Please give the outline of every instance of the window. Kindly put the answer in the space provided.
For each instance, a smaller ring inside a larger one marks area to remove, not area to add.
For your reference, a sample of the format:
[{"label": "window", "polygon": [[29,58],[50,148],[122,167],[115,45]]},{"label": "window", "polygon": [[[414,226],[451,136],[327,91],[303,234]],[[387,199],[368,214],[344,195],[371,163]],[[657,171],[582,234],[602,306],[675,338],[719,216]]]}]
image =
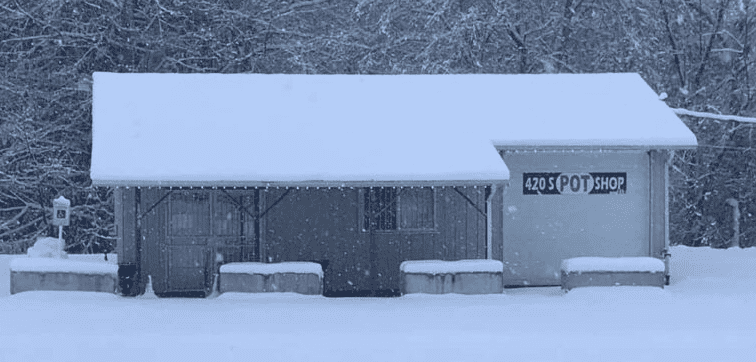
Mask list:
[{"label": "window", "polygon": [[433,189],[427,188],[413,188],[411,189],[401,189],[399,197],[399,217],[401,229],[434,229],[434,206]]},{"label": "window", "polygon": [[171,203],[170,224],[171,235],[178,236],[197,236],[210,234],[210,207],[209,196],[207,193],[188,191],[179,191],[171,194],[170,199]]},{"label": "window", "polygon": [[232,198],[234,195],[227,193],[216,194],[216,201],[213,210],[213,223],[214,235],[225,236],[237,236],[243,234],[242,225],[242,216],[240,208],[245,200],[243,196]]},{"label": "window", "polygon": [[434,217],[434,191],[430,188],[373,188],[364,190],[364,210],[363,229],[379,231],[404,230],[431,230],[435,228]]}]

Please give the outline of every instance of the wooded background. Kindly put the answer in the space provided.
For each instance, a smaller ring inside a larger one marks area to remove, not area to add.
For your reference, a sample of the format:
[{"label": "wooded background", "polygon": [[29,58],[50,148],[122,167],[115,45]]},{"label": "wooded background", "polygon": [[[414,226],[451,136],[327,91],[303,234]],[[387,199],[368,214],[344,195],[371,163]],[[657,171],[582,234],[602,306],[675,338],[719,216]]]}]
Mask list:
[{"label": "wooded background", "polygon": [[[92,73],[98,71],[114,72],[372,74],[552,73],[638,72],[670,107],[728,115],[754,116],[753,41],[755,2],[748,0],[424,0],[412,1],[350,0],[219,0],[197,1],[161,0],[0,0],[0,253],[23,253],[39,235],[56,234],[49,222],[52,198],[62,194],[73,201],[72,226],[65,229],[68,252],[101,252],[113,249],[112,190],[92,187],[90,178]],[[756,154],[753,137],[754,123],[681,116],[698,138],[701,147],[694,151],[676,152],[670,169],[671,243],[719,247],[756,245],[755,205]]]}]

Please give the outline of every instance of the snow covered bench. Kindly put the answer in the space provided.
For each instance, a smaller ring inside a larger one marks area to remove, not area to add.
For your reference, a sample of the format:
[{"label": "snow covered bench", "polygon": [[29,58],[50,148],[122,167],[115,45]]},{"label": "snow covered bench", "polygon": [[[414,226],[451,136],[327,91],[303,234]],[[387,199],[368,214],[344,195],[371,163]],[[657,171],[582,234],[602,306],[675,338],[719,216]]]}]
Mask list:
[{"label": "snow covered bench", "polygon": [[117,265],[108,263],[79,261],[67,259],[36,257],[19,257],[10,262],[10,293],[14,294],[26,291],[82,291],[115,293],[117,282]]},{"label": "snow covered bench", "polygon": [[623,257],[619,258],[597,257],[580,257],[563,260],[561,266],[561,285],[563,290],[567,291],[577,287],[600,286],[657,286],[663,288],[665,284],[665,266],[663,261],[652,257]]},{"label": "snow covered bench", "polygon": [[220,292],[264,293],[269,292],[291,292],[310,295],[321,295],[323,291],[323,272],[320,264],[311,262],[250,263],[233,263],[225,264],[220,267]]},{"label": "snow covered bench", "polygon": [[401,263],[400,270],[401,290],[402,294],[418,293],[437,294],[453,293],[466,294],[490,294],[503,292],[503,263],[497,260],[466,260],[452,261],[430,260],[420,260],[418,261],[406,261]]}]

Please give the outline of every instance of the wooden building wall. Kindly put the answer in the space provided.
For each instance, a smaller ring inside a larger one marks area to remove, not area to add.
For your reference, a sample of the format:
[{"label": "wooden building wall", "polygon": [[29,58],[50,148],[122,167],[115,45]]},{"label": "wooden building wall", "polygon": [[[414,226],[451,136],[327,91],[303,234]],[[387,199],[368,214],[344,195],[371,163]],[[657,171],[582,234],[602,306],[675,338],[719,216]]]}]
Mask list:
[{"label": "wooden building wall", "polygon": [[[122,239],[118,250],[125,256],[119,263],[137,263],[146,283],[146,276],[151,274],[155,293],[190,292],[209,293],[218,266],[223,263],[238,261],[312,261],[325,262],[325,291],[334,294],[375,290],[399,290],[399,264],[406,260],[436,259],[447,260],[487,258],[486,201],[486,187],[482,187],[434,188],[434,228],[430,230],[407,230],[373,231],[363,228],[364,205],[361,188],[306,189],[214,190],[120,189],[119,233]],[[181,210],[188,207],[181,197],[199,200],[195,209]],[[229,194],[241,202],[247,211],[227,201]],[[239,220],[243,225],[235,235],[226,235],[241,225],[230,219]],[[195,215],[206,214],[201,220],[188,220]],[[258,225],[254,216],[265,213]],[[500,255],[500,247],[494,247],[494,256]]]},{"label": "wooden building wall", "polygon": [[[361,189],[338,189],[303,190],[293,191],[269,212],[264,221],[263,255],[270,262],[301,260],[328,260],[328,266],[325,276],[325,290],[333,292],[354,292],[366,290],[399,290],[399,266],[402,261],[430,259],[450,260],[486,258],[486,187],[450,188],[434,188],[435,230],[402,230],[380,231],[364,230],[361,221],[364,206],[361,201]],[[267,202],[277,199],[284,191],[272,190],[266,193]],[[462,196],[466,196],[480,211]]]},{"label": "wooden building wall", "polygon": [[272,207],[263,220],[262,249],[262,258],[268,262],[297,261],[313,261],[326,262],[324,277],[324,290],[355,290],[369,284],[369,276],[365,272],[370,270],[369,240],[366,235],[358,230],[358,202],[356,189],[301,189],[290,189],[287,195],[281,198],[285,190],[269,189],[263,195],[267,206],[280,199],[279,203]]}]

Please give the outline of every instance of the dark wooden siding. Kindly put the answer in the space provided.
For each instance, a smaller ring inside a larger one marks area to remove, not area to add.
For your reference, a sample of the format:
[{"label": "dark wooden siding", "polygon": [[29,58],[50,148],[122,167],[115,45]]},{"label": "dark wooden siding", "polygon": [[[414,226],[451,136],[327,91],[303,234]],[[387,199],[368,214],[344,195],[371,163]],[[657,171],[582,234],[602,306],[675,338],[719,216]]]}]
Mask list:
[{"label": "dark wooden siding", "polygon": [[399,270],[401,262],[409,260],[428,260],[433,259],[450,261],[465,259],[486,259],[486,218],[485,187],[435,188],[436,229],[432,231],[403,231],[377,232],[372,233],[372,257],[375,264],[374,271],[373,289],[399,289]]},{"label": "dark wooden siding", "polygon": [[[471,187],[464,188],[458,187],[456,188],[443,188],[438,190],[440,205],[439,235],[442,245],[442,250],[435,249],[437,255],[443,250],[443,260],[479,259],[486,258],[486,218],[485,187],[479,187],[475,188]],[[462,196],[466,196],[475,206]]]},{"label": "dark wooden siding", "polygon": [[167,225],[166,221],[167,213],[167,201],[164,197],[168,192],[167,190],[157,189],[141,189],[141,207],[142,213],[147,212],[141,220],[141,230],[144,255],[143,256],[144,265],[143,274],[152,276],[153,288],[157,293],[166,292],[168,287],[167,281],[168,273],[168,257],[165,237],[167,233]]},{"label": "dark wooden siding", "polygon": [[267,262],[296,261],[327,261],[328,265],[324,277],[325,290],[340,291],[358,290],[369,284],[370,261],[367,236],[358,230],[358,193],[356,189],[303,189],[292,189],[282,198],[285,190],[271,189],[263,193],[266,205],[270,210],[265,217],[263,239],[263,256]]},{"label": "dark wooden siding", "polygon": [[[268,262],[317,260],[327,260],[329,264],[325,277],[325,291],[345,291],[399,289],[399,266],[402,261],[436,259],[446,260],[477,259],[486,258],[486,246],[485,187],[451,188],[435,188],[434,204],[435,230],[421,230],[363,231],[361,192],[357,189],[329,189],[292,190],[274,206],[265,218],[265,231],[263,236],[264,256]],[[265,202],[269,205],[277,201],[285,191],[270,189],[265,195]],[[466,200],[462,195],[471,200],[483,214]]]},{"label": "dark wooden siding", "polygon": [[490,211],[491,231],[491,247],[492,253],[491,258],[496,260],[503,261],[504,230],[504,209],[504,195],[509,191],[508,189],[509,185],[502,183],[492,190]]},{"label": "dark wooden siding", "polygon": [[116,188],[113,193],[114,201],[114,223],[116,238],[116,244],[113,251],[119,256],[119,264],[125,264],[128,258],[124,250],[124,240],[123,236],[124,228],[123,199],[124,197],[122,189]]},{"label": "dark wooden siding", "polygon": [[[245,261],[259,261],[257,246],[255,236],[255,219],[254,190],[186,190],[140,189],[140,208],[145,215],[141,220],[142,251],[142,276],[152,275],[153,287],[156,293],[167,293],[188,291],[209,293],[218,267],[222,263]],[[196,203],[187,200],[198,198]],[[242,205],[249,210],[241,211]]]},{"label": "dark wooden siding", "polygon": [[136,220],[134,199],[135,189],[119,189],[115,196],[120,196],[120,205],[116,204],[117,210],[119,210],[121,217],[119,234],[123,245],[119,249],[119,264],[133,264],[137,263]]},{"label": "dark wooden siding", "polygon": [[[207,292],[219,263],[262,260],[268,262],[297,261],[312,261],[327,262],[324,283],[327,292],[399,289],[399,265],[402,261],[431,259],[452,260],[486,258],[486,187],[434,188],[433,220],[435,228],[428,230],[400,230],[373,232],[362,229],[363,204],[359,188],[325,189],[262,189],[258,191],[194,190],[190,193],[206,194],[210,206],[202,210],[211,221],[203,228],[171,230],[172,196],[166,196],[169,192],[179,194],[182,190],[140,189],[140,211],[146,215],[141,221],[142,251],[141,263],[143,276],[152,275],[153,287],[157,293],[193,290],[204,283]],[[136,245],[135,235],[124,228],[124,261],[128,261],[129,245]],[[134,191],[123,190],[122,208],[134,210]],[[267,214],[261,219],[259,239],[255,239],[254,214],[266,210]],[[227,202],[229,195],[249,207],[245,213]],[[122,223],[136,225],[135,214],[130,217],[124,211]],[[260,192],[254,205],[255,192]],[[426,209],[420,217],[427,218]],[[238,228],[243,235],[232,232]]]}]

